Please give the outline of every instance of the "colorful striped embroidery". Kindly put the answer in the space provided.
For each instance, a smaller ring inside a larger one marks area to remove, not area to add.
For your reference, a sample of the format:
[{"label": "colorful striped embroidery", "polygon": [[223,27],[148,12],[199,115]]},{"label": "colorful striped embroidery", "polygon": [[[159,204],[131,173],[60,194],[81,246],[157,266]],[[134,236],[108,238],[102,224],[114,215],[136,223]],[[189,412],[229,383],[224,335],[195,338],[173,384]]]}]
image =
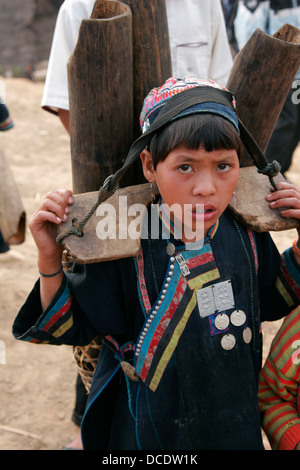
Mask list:
[{"label": "colorful striped embroidery", "polygon": [[139,287],[138,291],[142,299],[142,303],[141,304],[144,308],[144,315],[147,316],[151,309],[151,304],[149,298],[145,280],[144,273],[144,261],[142,249],[141,247],[140,250],[137,256],[136,257],[137,271],[138,275],[138,281]]},{"label": "colorful striped embroidery", "polygon": [[[198,251],[191,251],[181,252],[191,273],[186,278],[181,275],[179,265],[175,262],[174,269],[171,280],[166,293],[157,311],[155,303],[146,321],[146,331],[143,329],[138,342],[143,341],[136,362],[136,371],[140,377],[151,390],[155,391],[160,381],[166,367],[175,349],[188,320],[197,303],[196,294],[196,290],[201,288],[205,283],[219,278],[220,274],[216,267],[210,245],[207,243],[201,251],[200,256]],[[170,262],[167,271],[169,272]],[[153,317],[150,322],[151,315]]]},{"label": "colorful striped embroidery", "polygon": [[[56,338],[60,337],[70,329],[73,325],[73,319],[72,310],[70,309],[72,302],[72,296],[67,282],[64,290],[62,294],[57,301],[48,311],[46,309],[45,313],[40,321],[35,327],[40,331],[46,332]],[[51,341],[40,340],[31,336],[27,336],[25,340],[29,342],[36,343],[41,343],[46,344]]]}]

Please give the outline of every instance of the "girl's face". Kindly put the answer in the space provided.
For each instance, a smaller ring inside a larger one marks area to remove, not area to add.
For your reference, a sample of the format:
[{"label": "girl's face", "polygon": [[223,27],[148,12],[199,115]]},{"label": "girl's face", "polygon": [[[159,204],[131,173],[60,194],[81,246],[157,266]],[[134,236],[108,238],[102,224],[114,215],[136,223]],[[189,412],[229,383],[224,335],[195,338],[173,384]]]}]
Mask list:
[{"label": "girl's face", "polygon": [[170,213],[171,221],[179,223],[177,227],[181,225],[181,238],[185,243],[192,242],[207,236],[208,232],[225,210],[232,196],[239,177],[239,159],[235,150],[218,150],[207,152],[201,147],[197,150],[187,149],[184,145],[180,145],[168,154],[164,161],[158,163],[156,169],[154,169],[150,153],[145,149],[141,155],[144,174],[147,180],[157,184],[163,203],[169,207],[173,206],[175,210]]}]

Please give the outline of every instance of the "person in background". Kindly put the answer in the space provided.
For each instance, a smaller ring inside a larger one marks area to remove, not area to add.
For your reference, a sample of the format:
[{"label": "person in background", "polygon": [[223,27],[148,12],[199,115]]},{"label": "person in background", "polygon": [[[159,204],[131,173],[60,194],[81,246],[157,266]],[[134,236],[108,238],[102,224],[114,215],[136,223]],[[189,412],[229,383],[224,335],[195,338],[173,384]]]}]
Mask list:
[{"label": "person in background", "polygon": [[[232,66],[232,57],[228,41],[222,7],[220,0],[201,1],[195,0],[183,0],[179,2],[173,0],[166,0],[172,66],[174,75],[181,76],[192,74],[216,80],[225,86]],[[68,133],[70,132],[67,63],[76,45],[81,21],[90,17],[96,0],[65,0],[59,11],[54,32],[41,107],[58,116]],[[81,448],[80,431],[79,427],[86,402],[86,392],[80,377],[78,375],[76,387],[76,403],[72,419],[78,430],[75,437],[67,444],[66,448]]]},{"label": "person in background", "polygon": [[[240,50],[255,30],[259,28],[268,34],[272,35],[287,23],[298,28],[300,27],[300,0],[239,0],[234,25],[235,36]],[[282,166],[281,172],[284,176],[291,166],[294,152],[299,142],[300,134],[300,106],[296,88],[299,88],[300,70],[298,70],[294,81],[277,122],[270,140],[265,154],[268,161],[277,160]]]},{"label": "person in background", "polygon": [[[194,74],[205,79],[212,79],[225,86],[231,70],[233,61],[228,40],[222,6],[220,0],[201,1],[195,0],[183,0],[179,2],[172,0],[166,0],[166,4],[173,75],[180,77],[190,74]],[[90,17],[96,0],[65,0],[59,11],[55,28],[41,105],[46,110],[58,115],[69,133],[69,103],[68,92],[67,63],[76,45],[81,21]]]},{"label": "person in background", "polygon": [[300,450],[300,308],[298,307],[289,315],[284,320],[278,332],[273,340],[268,356],[259,377],[259,386],[258,391],[259,407],[262,417],[262,424],[273,450]]},{"label": "person in background", "polygon": [[222,4],[224,17],[226,26],[228,39],[233,57],[239,52],[239,50],[235,35],[234,26],[234,22],[236,15],[239,0],[222,0]]}]

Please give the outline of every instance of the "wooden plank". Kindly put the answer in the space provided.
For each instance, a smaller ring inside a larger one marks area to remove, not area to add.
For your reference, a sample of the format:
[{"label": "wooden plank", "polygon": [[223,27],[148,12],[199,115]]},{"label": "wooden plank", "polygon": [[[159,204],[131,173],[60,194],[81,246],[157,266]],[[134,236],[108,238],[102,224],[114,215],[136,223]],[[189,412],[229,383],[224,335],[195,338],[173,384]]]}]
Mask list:
[{"label": "wooden plank", "polygon": [[[281,216],[279,209],[270,209],[266,196],[271,192],[271,185],[267,177],[258,173],[255,166],[240,168],[240,174],[238,183],[233,197],[230,202],[229,207],[234,217],[249,228],[257,232],[278,231],[287,230],[297,228],[299,224],[299,220],[291,218],[287,219]],[[274,178],[275,182],[285,181],[283,176],[280,174]]]},{"label": "wooden plank", "polygon": [[[151,193],[149,184],[143,184],[124,188],[117,190],[114,195],[106,200],[91,217],[84,227],[82,237],[71,235],[63,240],[63,245],[71,258],[79,263],[91,263],[101,261],[106,261],[134,256],[137,254],[140,248],[141,241],[140,237],[134,239],[128,235],[135,234],[135,221],[138,221],[139,213],[128,215],[128,208],[135,204],[139,204],[143,210],[141,217],[146,213],[146,209],[149,205],[151,201]],[[74,196],[74,204],[70,208],[70,212],[67,222],[60,225],[60,233],[67,231],[71,228],[73,219],[80,221],[85,217],[89,210],[97,200],[98,192],[88,192],[90,193],[79,194]],[[110,228],[110,238],[100,239],[97,231],[101,230],[101,233],[107,233]],[[132,231],[130,232],[130,224],[132,224]],[[107,212],[103,211],[107,208]]]}]

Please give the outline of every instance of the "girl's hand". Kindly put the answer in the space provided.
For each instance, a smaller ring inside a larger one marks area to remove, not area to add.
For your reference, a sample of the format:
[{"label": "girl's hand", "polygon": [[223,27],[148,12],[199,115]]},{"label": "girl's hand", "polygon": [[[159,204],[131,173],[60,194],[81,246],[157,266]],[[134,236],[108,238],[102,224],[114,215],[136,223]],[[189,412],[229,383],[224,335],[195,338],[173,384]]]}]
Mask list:
[{"label": "girl's hand", "polygon": [[73,203],[73,195],[71,190],[60,189],[47,194],[38,210],[33,215],[29,223],[29,227],[39,252],[39,258],[45,261],[49,260],[49,264],[56,264],[56,261],[60,263],[61,259],[62,248],[56,242],[57,232],[58,234],[57,226],[61,223],[66,221],[69,213],[69,205]]},{"label": "girl's hand", "polygon": [[271,208],[285,208],[280,212],[283,217],[290,218],[294,218],[299,220],[299,226],[300,224],[300,190],[290,183],[286,182],[277,182],[278,191],[272,191],[266,198],[269,203]]},{"label": "girl's hand", "polygon": [[[266,197],[267,200],[270,204],[270,208],[284,208],[284,210],[279,211],[283,217],[290,218],[294,218],[299,220],[299,224],[297,229],[298,233],[298,237],[300,240],[300,190],[290,183],[286,182],[280,182],[276,185],[278,186],[278,191],[274,191]],[[300,257],[297,253],[296,259],[300,262]],[[299,249],[300,244],[299,239],[297,245]]]}]

